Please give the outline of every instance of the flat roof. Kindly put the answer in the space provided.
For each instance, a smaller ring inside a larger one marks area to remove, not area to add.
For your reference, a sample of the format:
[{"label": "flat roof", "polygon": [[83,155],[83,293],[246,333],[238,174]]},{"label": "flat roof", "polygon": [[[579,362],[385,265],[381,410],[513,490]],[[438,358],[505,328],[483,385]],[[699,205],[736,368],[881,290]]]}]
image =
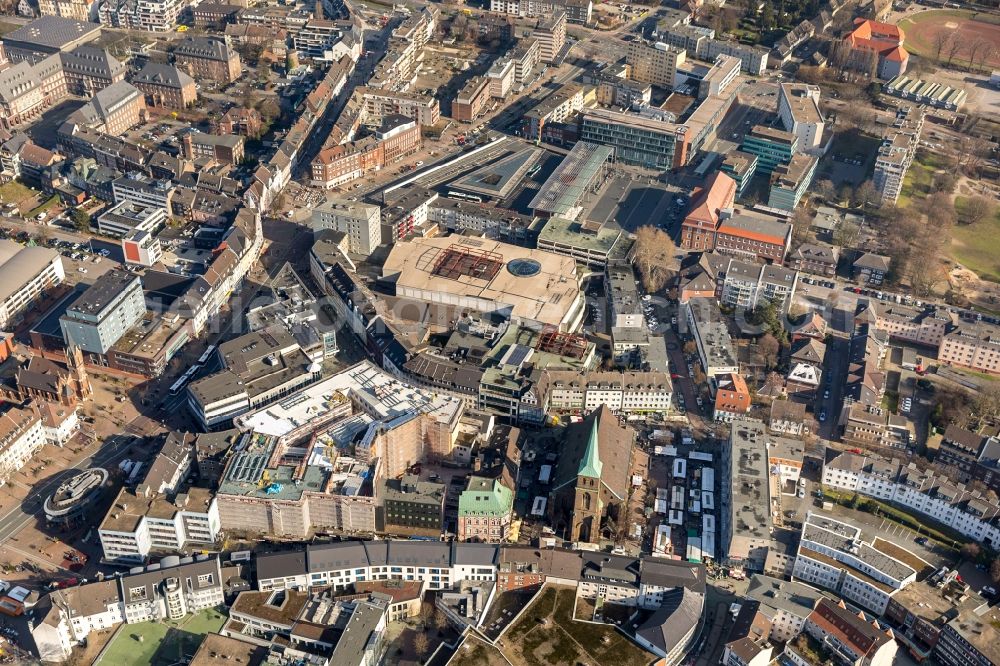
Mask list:
[{"label": "flat roof", "polygon": [[40,274],[48,266],[55,261],[60,261],[58,252],[52,249],[41,247],[23,247],[12,241],[0,238],[0,302],[2,302]]},{"label": "flat roof", "polygon": [[100,25],[94,23],[77,21],[71,19],[48,15],[44,15],[5,35],[2,41],[9,46],[16,45],[30,45],[40,47],[45,50],[59,50],[68,45],[72,45],[95,39],[100,35],[101,29]]},{"label": "flat roof", "polygon": [[[202,642],[188,666],[230,666],[235,663],[244,666],[256,666],[263,663],[266,653],[266,648],[255,644],[214,633],[209,633]],[[233,9],[239,9],[234,4]]]},{"label": "flat roof", "polygon": [[464,192],[470,192],[500,199],[507,198],[520,183],[524,176],[539,160],[545,151],[540,148],[528,147],[510,155],[493,162],[458,179],[449,183],[449,187]]},{"label": "flat roof", "polygon": [[622,231],[602,225],[589,224],[557,216],[548,218],[537,236],[539,244],[544,242],[576,248],[611,257],[622,236]]},{"label": "flat roof", "polygon": [[781,93],[791,113],[793,119],[797,122],[815,124],[825,122],[818,104],[819,87],[814,85],[791,83],[781,83]]},{"label": "flat roof", "polygon": [[[743,537],[765,540],[770,538],[770,531],[773,525],[770,507],[770,494],[768,453],[766,446],[766,428],[763,423],[742,419],[732,422],[730,441],[732,450],[730,455],[731,521],[729,528],[733,537]],[[747,555],[738,552],[734,554],[734,549],[730,543],[730,552],[722,555],[742,557]]]},{"label": "flat roof", "polygon": [[566,215],[576,208],[593,184],[601,169],[615,155],[612,147],[582,141],[578,141],[545,182],[528,206],[535,211],[541,211],[555,215]]},{"label": "flat roof", "polygon": [[288,396],[277,404],[236,418],[242,429],[280,437],[329,412],[329,403],[338,396],[351,398],[364,404],[365,411],[382,419],[390,419],[417,413],[433,413],[448,421],[460,411],[461,401],[413,387],[384,372],[367,360]]},{"label": "flat roof", "polygon": [[[383,266],[382,276],[395,282],[397,295],[434,301],[441,294],[449,294],[454,298],[475,299],[477,309],[487,312],[502,311],[516,318],[562,327],[570,313],[577,308],[580,295],[576,262],[571,258],[550,252],[522,247],[487,239],[450,236],[429,238],[416,238],[393,246]],[[490,258],[491,266],[498,269],[479,275],[443,274],[434,267],[450,253],[482,254]]]},{"label": "flat roof", "polygon": [[70,316],[75,312],[97,315],[118,296],[126,291],[134,283],[140,283],[140,278],[136,274],[116,269],[107,272],[97,278],[97,279],[69,309]]}]

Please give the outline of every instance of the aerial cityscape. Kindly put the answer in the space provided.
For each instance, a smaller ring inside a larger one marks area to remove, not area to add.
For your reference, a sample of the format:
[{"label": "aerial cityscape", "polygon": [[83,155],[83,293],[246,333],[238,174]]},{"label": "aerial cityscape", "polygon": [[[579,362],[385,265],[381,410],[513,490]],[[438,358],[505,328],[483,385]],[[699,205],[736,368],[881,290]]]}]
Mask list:
[{"label": "aerial cityscape", "polygon": [[0,0],[0,663],[124,666],[984,666],[1000,664],[1000,9],[997,0],[630,0]]}]

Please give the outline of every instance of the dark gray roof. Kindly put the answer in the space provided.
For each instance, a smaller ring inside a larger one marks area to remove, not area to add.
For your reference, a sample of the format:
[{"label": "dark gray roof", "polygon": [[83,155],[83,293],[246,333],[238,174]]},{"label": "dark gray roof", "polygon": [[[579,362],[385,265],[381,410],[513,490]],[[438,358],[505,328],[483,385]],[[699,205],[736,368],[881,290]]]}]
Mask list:
[{"label": "dark gray roof", "polygon": [[91,46],[84,45],[68,52],[61,53],[60,58],[63,67],[66,72],[90,76],[99,76],[109,78],[125,74],[125,65],[105,50]]},{"label": "dark gray roof", "polygon": [[53,16],[45,15],[5,35],[4,42],[28,44],[55,50],[91,34],[96,38],[100,32],[100,26],[94,23],[84,22]]},{"label": "dark gray roof", "polygon": [[496,545],[469,543],[453,542],[451,547],[452,555],[452,563],[455,565],[467,565],[494,566],[498,563],[499,549]]},{"label": "dark gray roof", "polygon": [[401,541],[389,541],[387,564],[391,565],[412,566],[447,567],[451,565],[450,548],[448,544],[442,542],[420,541]]},{"label": "dark gray roof", "polygon": [[667,588],[684,587],[697,592],[704,592],[706,583],[706,574],[704,565],[679,560],[651,557],[641,559],[641,571],[640,576],[642,583]]},{"label": "dark gray roof", "polygon": [[30,63],[26,62],[20,62],[0,72],[0,100],[13,101],[30,90],[35,88],[40,84]]},{"label": "dark gray roof", "polygon": [[185,73],[177,68],[171,65],[149,62],[133,78],[133,83],[143,83],[151,85],[156,85],[174,88],[180,88],[194,83],[193,79]]},{"label": "dark gray roof", "polygon": [[636,634],[665,653],[670,653],[681,640],[695,629],[701,618],[704,606],[704,595],[685,588],[664,595],[663,604],[641,625],[636,630]]},{"label": "dark gray roof", "polygon": [[220,61],[225,62],[231,57],[231,52],[228,46],[223,40],[206,37],[191,37],[180,42],[175,48],[173,52],[175,56],[182,56]]},{"label": "dark gray roof", "polygon": [[[182,564],[179,557],[165,558],[160,564],[161,568],[121,577],[121,593],[124,604],[137,603],[156,598],[160,584],[168,578],[177,578],[185,590],[189,589],[199,591],[222,585],[220,565],[217,556]],[[199,576],[212,574],[211,578],[199,583]]]},{"label": "dark gray roof", "polygon": [[308,571],[311,573],[368,566],[369,562],[366,550],[362,542],[353,541],[324,544],[314,544],[307,546],[308,560]]},{"label": "dark gray roof", "polygon": [[256,556],[257,581],[275,578],[283,578],[307,574],[306,553],[305,549],[292,550],[260,554]]},{"label": "dark gray roof", "polygon": [[387,605],[386,601],[370,600],[359,602],[347,623],[337,642],[329,661],[332,664],[354,664],[365,663],[364,655],[373,634],[376,630],[387,610]]},{"label": "dark gray roof", "polygon": [[96,93],[93,98],[70,117],[73,121],[78,114],[83,122],[88,123],[105,122],[121,104],[142,95],[135,87],[126,81],[122,80],[114,83]]},{"label": "dark gray roof", "polygon": [[69,309],[69,313],[76,312],[83,312],[89,314],[95,314],[100,312],[116,297],[125,291],[133,282],[140,282],[139,276],[122,270],[112,270],[99,277]]}]

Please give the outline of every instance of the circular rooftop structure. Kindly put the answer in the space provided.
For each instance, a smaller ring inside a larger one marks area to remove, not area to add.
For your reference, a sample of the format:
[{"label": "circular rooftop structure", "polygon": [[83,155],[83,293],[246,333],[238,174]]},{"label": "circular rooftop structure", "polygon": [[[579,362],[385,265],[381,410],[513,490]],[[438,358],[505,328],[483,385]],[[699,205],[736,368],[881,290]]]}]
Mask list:
[{"label": "circular rooftop structure", "polygon": [[44,509],[46,517],[51,522],[61,522],[72,521],[82,517],[91,503],[99,496],[102,488],[108,480],[108,472],[103,468],[95,467],[83,471],[63,481],[49,498],[45,500]]},{"label": "circular rooftop structure", "polygon": [[517,258],[508,262],[507,269],[512,275],[519,277],[530,277],[540,273],[542,266],[538,260],[526,258]]}]

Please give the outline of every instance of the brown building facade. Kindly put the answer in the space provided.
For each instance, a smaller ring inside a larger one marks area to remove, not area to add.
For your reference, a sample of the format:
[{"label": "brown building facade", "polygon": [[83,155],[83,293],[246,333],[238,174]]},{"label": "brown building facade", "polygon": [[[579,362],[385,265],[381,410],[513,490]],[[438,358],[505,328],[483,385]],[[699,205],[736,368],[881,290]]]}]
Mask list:
[{"label": "brown building facade", "polygon": [[194,37],[183,40],[173,51],[174,60],[177,67],[185,71],[192,77],[227,84],[237,80],[241,74],[242,65],[239,54],[231,46],[229,38]]}]

